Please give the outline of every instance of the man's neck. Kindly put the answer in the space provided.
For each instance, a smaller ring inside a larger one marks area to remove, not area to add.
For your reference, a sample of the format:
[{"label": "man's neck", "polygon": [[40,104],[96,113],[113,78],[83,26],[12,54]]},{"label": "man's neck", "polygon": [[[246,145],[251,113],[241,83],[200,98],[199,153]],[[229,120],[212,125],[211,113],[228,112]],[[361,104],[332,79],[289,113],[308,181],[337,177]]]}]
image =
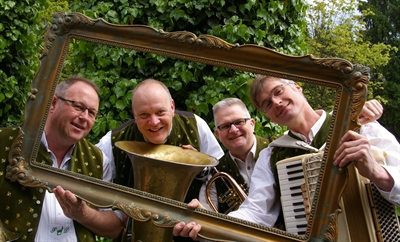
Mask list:
[{"label": "man's neck", "polygon": [[60,167],[63,160],[68,151],[70,150],[73,145],[66,145],[62,140],[58,140],[51,136],[46,133],[45,132],[45,137],[47,142],[48,148],[55,156],[57,160],[58,167]]},{"label": "man's neck", "polygon": [[297,120],[296,123],[297,124],[293,127],[289,127],[289,129],[297,133],[299,133],[306,137],[307,141],[311,141],[309,139],[309,132],[310,134],[312,128],[319,119],[321,116],[323,112],[323,110],[312,110],[312,112],[308,112],[308,113],[303,115],[301,120]]}]

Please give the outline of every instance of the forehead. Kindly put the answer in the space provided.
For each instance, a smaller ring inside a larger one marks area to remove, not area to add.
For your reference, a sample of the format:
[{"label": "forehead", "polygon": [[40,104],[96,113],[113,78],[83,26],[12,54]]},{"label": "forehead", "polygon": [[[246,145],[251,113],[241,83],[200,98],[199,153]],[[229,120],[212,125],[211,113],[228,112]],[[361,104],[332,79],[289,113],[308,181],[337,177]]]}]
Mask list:
[{"label": "forehead", "polygon": [[266,92],[268,93],[278,86],[284,82],[282,80],[273,78],[274,79],[269,79],[269,80],[264,82],[262,87],[261,94],[262,92]]},{"label": "forehead", "polygon": [[135,112],[144,112],[157,111],[162,110],[169,109],[171,105],[171,101],[168,94],[161,86],[157,85],[144,85],[139,88],[134,95],[133,99],[133,103]]},{"label": "forehead", "polygon": [[241,118],[247,117],[245,112],[241,106],[235,104],[235,105],[220,108],[215,114],[215,120],[216,118],[219,123],[227,122],[230,122],[236,119]]},{"label": "forehead", "polygon": [[97,107],[99,102],[99,99],[97,93],[93,88],[93,87],[86,83],[82,82],[77,82],[73,84],[66,90],[64,99],[65,98],[69,99],[73,99],[75,101],[81,102],[91,107]]}]

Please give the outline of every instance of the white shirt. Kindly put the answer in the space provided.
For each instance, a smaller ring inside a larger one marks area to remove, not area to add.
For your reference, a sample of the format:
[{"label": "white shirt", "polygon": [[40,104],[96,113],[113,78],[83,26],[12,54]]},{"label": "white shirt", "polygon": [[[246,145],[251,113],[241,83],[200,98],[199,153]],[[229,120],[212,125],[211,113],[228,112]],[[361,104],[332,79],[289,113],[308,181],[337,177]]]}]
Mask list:
[{"label": "white shirt", "polygon": [[[216,159],[220,159],[224,154],[224,153],[217,140],[207,124],[203,119],[196,115],[194,115],[196,120],[198,131],[199,138],[200,142],[200,152],[207,154],[216,158]],[[100,148],[110,160],[114,161],[111,138],[112,136],[112,131],[110,131],[105,135],[104,135],[96,145],[96,146]],[[112,162],[114,172],[113,177],[114,178],[116,177],[115,170],[115,166],[114,162]]]},{"label": "white shirt", "polygon": [[[240,207],[238,210],[230,213],[228,215],[253,222],[268,226],[274,226],[281,208],[280,199],[276,197],[275,188],[275,180],[270,165],[270,158],[273,147],[271,145],[261,151],[252,176],[250,186],[249,196]],[[383,166],[391,175],[395,181],[395,185],[390,192],[386,192],[380,191],[383,196],[393,203],[400,204],[400,162],[399,158],[400,152],[400,146],[395,137],[387,130],[376,121],[361,126],[360,134],[368,138],[371,144],[383,150],[387,153],[386,166]],[[320,129],[326,116],[322,114],[317,123],[312,128],[309,134],[310,140],[313,140],[314,136]]]},{"label": "white shirt", "polygon": [[[57,200],[54,194],[46,191],[44,199],[38,228],[35,239],[35,241],[40,242],[67,241],[77,241],[73,220],[65,216],[62,209]],[[111,161],[103,154],[103,180],[106,181],[111,182],[113,173]],[[59,168],[65,170],[70,170],[70,161],[75,144],[67,153],[63,159],[60,167]],[[44,131],[41,140],[46,149],[50,153],[50,157],[53,162],[53,167],[58,168],[57,159],[51,150],[49,150]],[[115,211],[117,216],[122,220],[121,212],[119,211]]]},{"label": "white shirt", "polygon": [[368,138],[370,145],[376,146],[382,150],[387,154],[386,159],[386,165],[383,166],[393,178],[395,183],[391,191],[387,192],[383,191],[378,188],[383,197],[393,204],[400,206],[400,145],[394,135],[390,133],[387,129],[382,126],[376,121],[361,126],[360,133],[361,134]]},{"label": "white shirt", "polygon": [[[250,182],[252,174],[254,169],[255,163],[255,156],[257,144],[257,141],[254,135],[253,136],[254,142],[252,147],[249,153],[248,153],[245,161],[240,160],[239,158],[235,157],[229,152],[229,154],[237,166],[240,174],[244,179],[244,180],[249,187],[250,183]],[[206,209],[211,210],[212,210],[208,203],[207,204],[206,195],[206,188],[209,180],[211,179],[212,175],[209,175],[208,180],[207,182],[203,183],[199,195],[199,201]],[[211,200],[212,200],[214,205],[218,208],[218,198],[215,184],[214,182],[211,186],[210,193]]]}]

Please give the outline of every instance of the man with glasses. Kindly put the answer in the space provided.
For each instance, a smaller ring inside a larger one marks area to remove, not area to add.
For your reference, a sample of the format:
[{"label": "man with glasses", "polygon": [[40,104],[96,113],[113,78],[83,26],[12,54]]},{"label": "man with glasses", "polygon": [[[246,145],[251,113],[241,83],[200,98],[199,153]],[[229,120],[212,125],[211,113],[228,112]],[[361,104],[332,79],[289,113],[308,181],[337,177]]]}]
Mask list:
[{"label": "man with glasses", "polygon": [[[215,169],[219,172],[224,172],[229,174],[240,185],[244,188],[243,190],[247,193],[250,182],[250,178],[260,151],[268,146],[270,142],[268,139],[258,136],[254,134],[255,120],[250,117],[250,114],[245,104],[239,98],[227,98],[220,101],[213,106],[213,111],[214,121],[216,128],[214,132],[224,146],[226,147],[227,151],[223,157],[219,159],[219,163]],[[229,195],[228,189],[231,187],[228,182],[221,179],[217,179],[210,190],[212,200],[219,213],[228,213],[237,209],[241,201],[233,201],[236,197],[233,196],[228,198],[225,196]],[[208,184],[204,183],[200,193],[199,200],[206,208],[211,209],[207,204],[205,191]],[[214,169],[213,173],[217,172]]]},{"label": "man with glasses", "polygon": [[[322,110],[314,110],[309,104],[303,94],[302,87],[292,81],[274,77],[258,75],[251,85],[250,96],[254,105],[268,117],[272,122],[289,127],[289,132],[282,137],[294,140],[289,146],[287,139],[283,146],[277,141],[272,142],[267,148],[261,151],[251,178],[249,195],[240,208],[229,215],[271,227],[275,225],[281,210],[276,172],[276,162],[289,157],[310,153],[310,150],[303,149],[301,145],[295,145],[304,143],[316,150],[322,150],[328,137],[329,126],[331,122],[331,115]],[[391,202],[400,204],[400,173],[399,169],[400,163],[398,156],[400,152],[400,146],[395,137],[384,128],[376,122],[370,122],[361,126],[361,134],[349,131],[345,134],[335,155],[334,165],[342,167],[352,161],[362,175],[371,180],[378,188],[383,196]],[[188,236],[197,240],[197,233],[201,230],[201,225],[191,222],[187,224],[180,222],[174,228],[173,235]],[[370,145],[373,145],[385,151],[387,155],[386,159],[387,165],[379,165],[372,154]],[[370,102],[367,111],[376,110],[382,109],[378,102]],[[201,205],[197,200],[193,200],[188,206],[193,209]],[[364,122],[369,119],[362,113],[359,118]]]},{"label": "man with glasses", "polygon": [[[95,235],[117,239],[124,226],[125,215],[120,212],[108,210],[99,210],[76,197],[69,191],[65,191],[62,187],[58,186],[50,193],[44,189],[26,188],[18,183],[13,183],[5,177],[9,149],[19,132],[18,128],[5,128],[0,130],[0,138],[2,143],[0,153],[0,195],[1,199],[0,218],[4,226],[9,230],[17,233],[19,240],[32,241],[96,241]],[[90,80],[80,77],[73,77],[58,84],[53,98],[45,125],[36,161],[61,169],[87,175],[107,181],[112,181],[113,165],[100,149],[87,141],[85,137],[90,131],[95,121],[99,104],[98,87]]]}]

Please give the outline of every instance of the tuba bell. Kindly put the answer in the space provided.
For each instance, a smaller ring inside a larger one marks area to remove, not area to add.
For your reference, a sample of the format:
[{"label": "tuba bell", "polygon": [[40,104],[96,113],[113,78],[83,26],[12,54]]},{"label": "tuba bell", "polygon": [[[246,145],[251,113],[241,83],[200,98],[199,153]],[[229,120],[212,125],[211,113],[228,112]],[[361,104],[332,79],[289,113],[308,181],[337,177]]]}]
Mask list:
[{"label": "tuba bell", "polygon": [[[217,159],[203,153],[175,146],[167,145],[157,145],[145,142],[127,141],[119,141],[114,144],[126,153],[130,159],[132,164],[134,175],[134,188],[140,190],[157,195],[183,202],[192,181],[198,173],[199,173],[207,166],[215,166],[219,163]],[[150,241],[172,241],[173,237],[172,228],[163,228],[157,227],[150,221],[143,222],[134,220],[133,227],[132,241],[141,241],[145,242]]]},{"label": "tuba bell", "polygon": [[214,166],[213,168],[216,172],[210,179],[207,184],[206,189],[206,200],[209,205],[213,211],[218,212],[218,209],[212,200],[210,193],[212,185],[217,179],[222,179],[223,184],[227,187],[227,191],[219,196],[218,197],[218,203],[228,203],[229,209],[224,213],[226,214],[232,211],[236,211],[239,207],[247,197],[248,193],[248,187],[246,183],[242,185],[238,184],[232,176],[225,172],[219,172]]}]

